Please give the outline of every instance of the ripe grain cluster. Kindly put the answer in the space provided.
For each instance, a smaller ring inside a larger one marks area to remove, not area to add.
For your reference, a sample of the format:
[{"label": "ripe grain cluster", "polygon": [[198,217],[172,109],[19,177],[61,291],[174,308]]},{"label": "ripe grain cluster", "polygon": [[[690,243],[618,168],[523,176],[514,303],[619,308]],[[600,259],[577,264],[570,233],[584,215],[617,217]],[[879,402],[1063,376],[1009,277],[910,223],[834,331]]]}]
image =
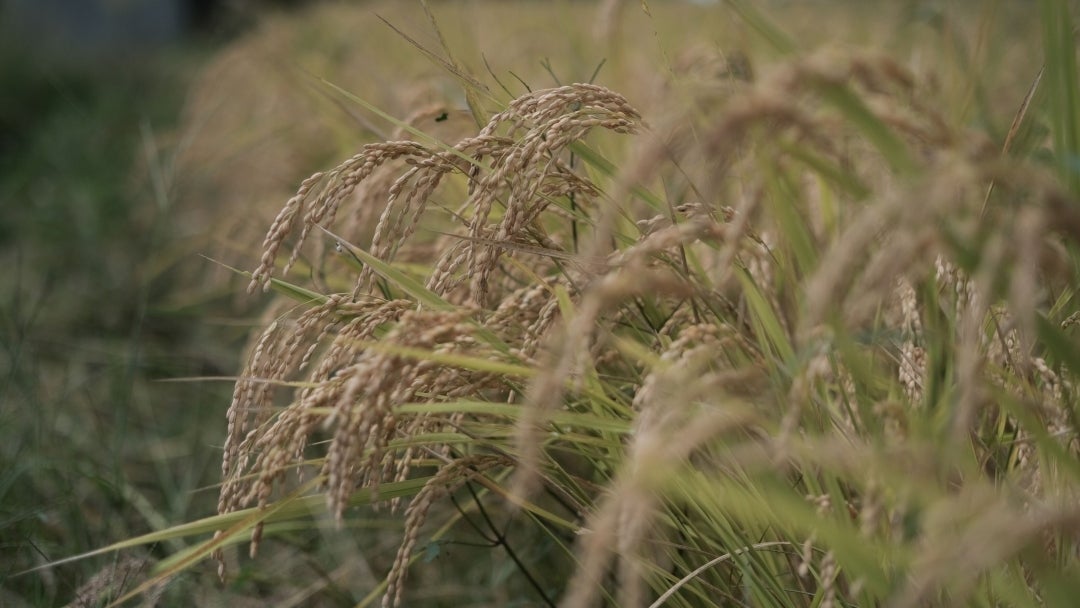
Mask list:
[{"label": "ripe grain cluster", "polygon": [[[338,524],[348,519],[357,494],[404,511],[403,542],[386,576],[384,606],[400,605],[409,594],[408,573],[433,515],[445,522],[471,517],[454,497],[468,489],[479,511],[500,507],[562,543],[560,559],[577,565],[559,593],[565,606],[592,606],[602,596],[622,607],[711,598],[722,605],[744,592],[785,606],[888,601],[899,607],[997,597],[990,580],[1035,594],[1042,567],[1021,557],[1023,548],[1042,543],[1044,559],[1072,561],[1076,524],[1075,427],[1066,317],[1071,314],[1080,205],[1049,171],[1005,156],[983,134],[951,123],[919,76],[884,55],[829,52],[786,60],[756,76],[745,58],[718,54],[692,62],[694,86],[668,89],[667,113],[643,117],[628,99],[600,85],[577,84],[525,93],[457,143],[403,140],[365,145],[351,159],[305,180],[271,225],[250,289],[277,287],[291,296],[255,342],[229,411],[219,512],[271,507],[291,485],[290,469],[316,482]],[[528,569],[544,567],[517,561],[537,593],[554,602]],[[381,492],[420,479],[412,498]],[[262,522],[252,529],[252,554],[261,543]],[[599,150],[622,150],[612,163]]]}]

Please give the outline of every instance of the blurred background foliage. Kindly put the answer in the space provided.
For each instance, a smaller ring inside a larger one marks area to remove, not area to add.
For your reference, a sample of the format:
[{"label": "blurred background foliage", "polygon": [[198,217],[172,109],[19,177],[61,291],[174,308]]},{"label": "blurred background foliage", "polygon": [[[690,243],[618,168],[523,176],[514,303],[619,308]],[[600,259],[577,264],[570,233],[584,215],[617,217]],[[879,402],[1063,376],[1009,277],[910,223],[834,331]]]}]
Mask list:
[{"label": "blurred background foliage", "polygon": [[168,305],[163,296],[185,290],[176,283],[176,268],[199,263],[193,251],[176,252],[177,235],[170,227],[176,216],[175,129],[191,78],[214,51],[242,32],[269,3],[213,9],[205,5],[185,15],[161,2],[138,2],[176,22],[148,35],[118,13],[124,3],[8,2],[0,12],[0,232],[0,486],[0,606],[63,605],[103,563],[82,563],[44,573],[18,576],[20,571],[101,546],[103,542],[203,515],[214,508],[213,491],[196,491],[216,481],[222,405],[228,398],[228,383],[162,383],[163,379],[218,375],[233,369],[244,331],[196,319],[208,309]]}]

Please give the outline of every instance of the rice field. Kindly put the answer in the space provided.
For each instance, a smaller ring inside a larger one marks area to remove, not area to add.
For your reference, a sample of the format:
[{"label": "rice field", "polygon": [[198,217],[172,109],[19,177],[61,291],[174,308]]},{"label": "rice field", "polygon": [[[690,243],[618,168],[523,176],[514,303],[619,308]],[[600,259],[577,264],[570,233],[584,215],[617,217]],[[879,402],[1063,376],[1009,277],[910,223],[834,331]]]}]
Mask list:
[{"label": "rice field", "polygon": [[[716,4],[467,2],[329,5],[271,18],[209,60],[191,86],[175,133],[175,248],[213,260],[177,270],[180,286],[166,301],[211,300],[251,331],[215,417],[221,444],[205,447],[221,468],[196,494],[217,499],[217,509],[101,541],[73,563],[102,566],[74,595],[74,605],[154,604],[317,606],[1068,606],[1078,594],[1079,473],[1076,434],[1077,305],[1080,121],[1072,3],[1050,0],[1037,3],[751,3],[732,0]],[[73,564],[59,560],[20,577],[48,576]]]}]

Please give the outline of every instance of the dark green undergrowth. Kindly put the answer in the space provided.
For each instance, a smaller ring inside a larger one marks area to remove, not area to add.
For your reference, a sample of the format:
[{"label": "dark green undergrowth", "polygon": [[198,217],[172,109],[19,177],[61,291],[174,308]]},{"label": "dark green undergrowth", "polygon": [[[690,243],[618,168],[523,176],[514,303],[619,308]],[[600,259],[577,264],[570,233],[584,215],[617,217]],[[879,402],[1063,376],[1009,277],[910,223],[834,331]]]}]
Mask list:
[{"label": "dark green undergrowth", "polygon": [[[9,36],[0,48],[0,239],[0,502],[0,604],[7,606],[50,606],[68,603],[77,588],[115,560],[106,558],[30,575],[19,572],[128,536],[189,519],[214,503],[197,490],[215,482],[214,444],[220,444],[219,416],[223,387],[205,383],[165,384],[159,380],[221,374],[233,365],[227,355],[241,333],[200,323],[196,311],[166,306],[164,296],[181,290],[173,276],[177,264],[200,264],[193,252],[177,260],[173,252],[178,236],[170,232],[174,181],[170,159],[175,143],[171,137],[197,53],[158,52],[144,57],[79,64],[39,55]],[[147,555],[169,550],[151,546]]]}]

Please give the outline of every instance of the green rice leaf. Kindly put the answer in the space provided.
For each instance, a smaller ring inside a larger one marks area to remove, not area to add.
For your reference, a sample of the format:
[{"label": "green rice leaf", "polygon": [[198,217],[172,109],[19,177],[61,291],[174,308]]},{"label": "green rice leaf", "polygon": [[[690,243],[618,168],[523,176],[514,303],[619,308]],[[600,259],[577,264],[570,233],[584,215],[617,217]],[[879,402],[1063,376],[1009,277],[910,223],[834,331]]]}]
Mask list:
[{"label": "green rice leaf", "polygon": [[396,285],[417,301],[435,310],[448,311],[455,310],[454,306],[426,288],[423,284],[396,268],[361,249],[352,245],[326,228],[320,226],[321,230],[336,240],[337,244],[370,268],[377,274],[388,281]]}]

